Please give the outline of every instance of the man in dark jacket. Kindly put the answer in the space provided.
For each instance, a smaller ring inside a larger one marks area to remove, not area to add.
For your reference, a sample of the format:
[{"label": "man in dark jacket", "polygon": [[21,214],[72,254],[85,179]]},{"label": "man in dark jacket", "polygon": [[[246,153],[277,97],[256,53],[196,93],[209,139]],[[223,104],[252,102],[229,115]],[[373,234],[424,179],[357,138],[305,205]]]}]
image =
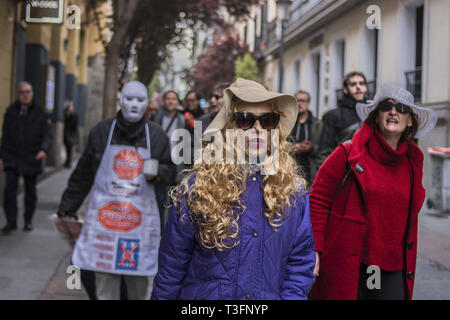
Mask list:
[{"label": "man in dark jacket", "polygon": [[343,86],[344,96],[338,107],[327,112],[322,118],[323,124],[323,129],[319,151],[320,153],[321,163],[323,163],[328,156],[339,144],[351,140],[354,134],[361,126],[361,121],[357,114],[355,107],[357,102],[365,103],[367,90],[366,78],[363,73],[354,71],[346,75],[343,82]]},{"label": "man in dark jacket", "polygon": [[[88,194],[91,188],[104,151],[107,144],[108,137],[108,133],[114,119],[117,119],[116,128],[112,137],[111,144],[125,144],[145,147],[146,140],[144,126],[146,121],[143,119],[134,126],[128,126],[125,122],[120,110],[115,117],[104,120],[91,129],[88,139],[88,144],[69,180],[67,188],[64,192],[60,205],[60,211],[65,213],[70,216],[74,216]],[[152,142],[151,144],[152,158],[160,159],[159,168],[159,173],[153,182],[167,185],[171,185],[175,177],[175,169],[170,157],[170,145],[167,137],[159,125],[153,122],[149,122],[149,133]]]},{"label": "man in dark jacket", "polygon": [[290,135],[294,142],[294,146],[295,158],[298,164],[301,166],[308,184],[311,185],[318,170],[320,163],[318,156],[319,146],[323,124],[318,118],[314,117],[309,110],[310,100],[310,94],[300,89],[295,95],[298,101],[298,108],[299,112],[297,121]]},{"label": "man in dark jacket", "polygon": [[64,143],[66,150],[66,160],[63,167],[70,168],[71,166],[72,156],[73,152],[73,148],[78,142],[78,116],[75,111],[72,103],[69,103],[65,110],[64,134]]},{"label": "man in dark jacket", "polygon": [[200,121],[200,119],[205,113],[200,104],[201,97],[199,93],[193,90],[189,90],[185,97],[185,102],[186,106],[184,112],[185,123],[185,127],[189,132],[191,136],[191,164],[185,164],[185,168],[188,169],[192,168],[194,161],[195,156],[194,153],[194,140],[199,138],[195,136],[194,131],[195,121]]},{"label": "man in dark jacket", "polygon": [[[153,121],[159,124],[165,132],[170,141],[170,139],[175,130],[185,128],[185,119],[182,113],[177,110],[177,106],[180,104],[178,93],[172,90],[168,90],[163,95],[164,106],[153,116]],[[166,218],[165,214],[166,210],[165,205],[168,199],[168,193],[169,187],[165,185],[156,184],[156,193],[161,219],[161,232],[163,228]],[[184,168],[183,163],[176,166],[176,182],[181,181],[181,173]],[[171,151],[176,144],[178,141],[171,141]]]},{"label": "man in dark jacket", "polygon": [[[195,91],[191,90],[186,94],[185,100],[186,102],[186,109],[184,110],[185,114],[186,120],[192,120],[192,124],[187,124],[187,128],[193,130],[193,119],[197,120],[199,118],[204,114],[204,112],[200,105],[201,95]],[[190,115],[186,115],[186,113],[189,113]]]},{"label": "man in dark jacket", "polygon": [[25,198],[24,231],[32,231],[32,220],[36,206],[37,200],[37,193],[36,188],[37,176],[42,172],[43,166],[42,162],[50,151],[52,143],[51,121],[48,115],[33,99],[33,89],[30,83],[22,82],[17,87],[17,99],[12,105],[7,108],[4,118],[0,152],[0,169],[5,171],[6,179],[6,183],[4,191],[4,201],[3,205],[7,223],[1,230],[3,234],[7,234],[17,229],[17,191],[19,178],[22,174],[25,184]]},{"label": "man in dark jacket", "polygon": [[[149,278],[156,273],[157,250],[160,236],[160,219],[154,189],[154,183],[169,185],[173,184],[175,177],[175,168],[171,161],[169,139],[159,125],[146,119],[144,115],[148,100],[145,86],[141,82],[133,81],[126,84],[122,90],[120,102],[121,109],[116,116],[102,121],[91,130],[86,148],[69,180],[67,189],[63,193],[58,212],[60,216],[74,216],[93,186],[92,193],[81,234],[77,241],[71,261],[83,270],[95,271],[95,296],[99,299],[119,299],[121,278],[123,276],[127,289],[128,299],[146,299],[148,289],[151,283]],[[145,159],[157,160],[158,166],[149,177],[146,167],[150,163]]]}]

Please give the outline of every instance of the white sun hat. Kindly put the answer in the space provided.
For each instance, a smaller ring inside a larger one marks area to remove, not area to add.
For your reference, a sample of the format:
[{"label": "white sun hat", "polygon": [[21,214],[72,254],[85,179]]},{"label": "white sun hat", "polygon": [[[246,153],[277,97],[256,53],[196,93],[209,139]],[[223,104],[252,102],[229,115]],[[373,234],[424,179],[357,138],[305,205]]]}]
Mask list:
[{"label": "white sun hat", "polygon": [[396,84],[387,83],[382,85],[380,89],[377,92],[372,102],[367,104],[357,103],[356,108],[357,114],[363,122],[378,105],[382,101],[388,99],[394,99],[401,103],[410,107],[412,111],[417,115],[418,123],[418,130],[415,138],[420,138],[434,128],[437,122],[437,115],[435,111],[429,108],[421,107],[415,104],[413,95],[408,91]]},{"label": "white sun hat", "polygon": [[293,96],[285,94],[269,91],[264,86],[257,82],[241,78],[239,78],[227,88],[224,91],[223,106],[206,130],[204,135],[223,129],[226,123],[228,114],[232,103],[232,97],[235,96],[245,102],[253,103],[258,102],[274,101],[279,109],[283,114],[281,115],[280,122],[283,129],[282,135],[288,136],[297,121],[298,111],[297,99]]}]

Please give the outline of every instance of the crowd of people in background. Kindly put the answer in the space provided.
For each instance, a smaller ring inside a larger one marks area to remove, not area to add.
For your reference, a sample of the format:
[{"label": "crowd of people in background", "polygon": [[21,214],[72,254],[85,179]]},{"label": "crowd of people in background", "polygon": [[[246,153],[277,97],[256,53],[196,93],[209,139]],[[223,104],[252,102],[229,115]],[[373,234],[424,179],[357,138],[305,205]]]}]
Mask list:
[{"label": "crowd of people in background", "polygon": [[[155,277],[152,299],[338,299],[412,299],[417,248],[417,216],[424,199],[424,190],[422,186],[423,156],[415,141],[435,126],[437,117],[432,110],[417,106],[409,92],[395,85],[380,85],[373,101],[368,101],[366,77],[360,72],[350,72],[343,80],[343,97],[337,106],[320,117],[310,112],[311,94],[299,88],[293,95],[272,92],[257,82],[239,78],[232,83],[218,83],[211,91],[207,103],[201,104],[202,96],[192,89],[181,100],[177,91],[170,88],[161,95],[162,104],[149,99],[144,84],[129,81],[122,89],[119,110],[114,117],[102,121],[91,130],[88,142],[61,198],[58,213],[60,217],[77,217],[77,211],[93,187],[82,233],[72,256],[73,262],[92,277],[89,294],[92,299],[148,299],[149,277]],[[6,111],[0,150],[0,168],[7,173],[3,207],[8,221],[1,231],[6,235],[17,229],[17,180],[22,174],[25,179],[25,230],[32,231],[32,219],[36,204],[36,176],[42,172],[42,161],[51,149],[52,139],[49,120],[32,99],[32,86],[26,82],[18,85],[18,100]],[[247,161],[252,152],[252,141],[256,141],[257,164],[215,166],[203,163],[193,165],[194,151],[190,163],[175,165],[170,153],[181,140],[171,139],[176,129],[186,129],[191,136],[191,150],[194,150],[194,132],[199,125],[205,130],[218,132],[232,128],[252,131],[245,149]],[[78,142],[77,117],[72,104],[68,104],[65,113],[64,143],[67,156],[64,166],[70,168],[73,157],[73,148]],[[263,171],[268,161],[273,161],[271,151],[263,155],[258,145],[272,140],[271,129],[278,129],[279,167],[275,175],[265,176]],[[382,289],[367,290],[367,269],[374,264],[382,270]],[[264,130],[269,131],[267,141],[258,134]],[[147,160],[157,160],[156,168]]]}]

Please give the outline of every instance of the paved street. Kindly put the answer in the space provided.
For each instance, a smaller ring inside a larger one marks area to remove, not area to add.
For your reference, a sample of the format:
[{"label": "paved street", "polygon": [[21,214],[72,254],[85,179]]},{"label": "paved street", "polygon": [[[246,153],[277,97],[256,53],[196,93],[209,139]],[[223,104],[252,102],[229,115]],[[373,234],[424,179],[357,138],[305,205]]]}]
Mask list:
[{"label": "paved street", "polygon": [[[38,208],[34,220],[34,229],[30,234],[22,231],[23,224],[22,215],[19,215],[19,229],[9,236],[0,236],[0,299],[88,299],[84,290],[69,290],[66,286],[67,277],[66,270],[70,263],[71,248],[60,236],[51,223],[49,217],[56,209],[71,171],[64,169],[53,174],[42,181],[38,184],[39,196]],[[419,256],[416,275],[415,299],[450,299],[450,244],[450,222],[449,215],[427,213],[424,208],[420,218],[419,239]],[[19,198],[19,212],[23,212],[23,194]],[[4,226],[5,220],[3,212],[0,216],[0,226]]]},{"label": "paved street", "polygon": [[[23,223],[23,194],[18,197],[19,212],[18,223],[18,230],[8,236],[0,236],[0,293],[0,299],[89,299],[83,290],[67,290],[66,285],[66,280],[68,276],[65,272],[70,263],[71,248],[60,236],[48,217],[56,211],[57,207],[71,171],[68,169],[64,169],[46,178],[38,184],[38,204],[34,219],[34,230],[29,233],[22,231]],[[0,225],[4,226],[5,220],[3,210],[1,210]]]}]

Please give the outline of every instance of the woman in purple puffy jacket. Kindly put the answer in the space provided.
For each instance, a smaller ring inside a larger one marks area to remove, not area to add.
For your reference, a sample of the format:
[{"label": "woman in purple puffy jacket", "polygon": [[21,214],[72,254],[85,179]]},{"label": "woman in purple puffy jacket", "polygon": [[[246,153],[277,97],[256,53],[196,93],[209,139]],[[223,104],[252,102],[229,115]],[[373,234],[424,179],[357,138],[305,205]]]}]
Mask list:
[{"label": "woman in purple puffy jacket", "polygon": [[[215,139],[203,149],[203,162],[195,167],[171,193],[174,202],[163,236],[159,253],[159,269],[154,281],[151,299],[306,299],[314,281],[315,252],[306,184],[292,155],[292,144],[286,140],[297,119],[297,100],[292,96],[268,91],[261,85],[253,81],[238,79],[224,91],[223,107],[205,132],[203,140]],[[230,133],[236,135],[230,139]]]}]

